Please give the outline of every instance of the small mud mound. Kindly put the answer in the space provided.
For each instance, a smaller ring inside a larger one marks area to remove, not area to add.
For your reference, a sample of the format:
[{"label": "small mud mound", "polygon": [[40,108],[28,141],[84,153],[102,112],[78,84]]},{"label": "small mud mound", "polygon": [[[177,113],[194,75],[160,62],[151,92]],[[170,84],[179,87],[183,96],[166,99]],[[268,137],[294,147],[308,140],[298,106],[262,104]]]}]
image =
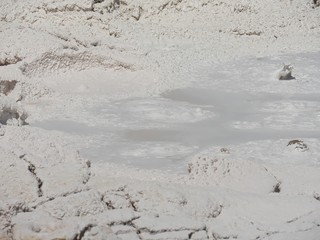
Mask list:
[{"label": "small mud mound", "polygon": [[292,76],[292,74],[293,66],[289,64],[289,65],[284,64],[283,68],[278,72],[277,76],[278,80],[292,80],[296,78]]},{"label": "small mud mound", "polygon": [[292,148],[297,151],[304,152],[309,150],[309,148],[302,140],[294,139],[296,140],[292,140],[288,142],[287,146]]},{"label": "small mud mound", "polygon": [[110,57],[108,58],[104,56],[100,55],[96,55],[88,52],[75,52],[68,50],[66,50],[60,53],[50,52],[45,53],[39,58],[29,63],[25,64],[20,68],[24,75],[29,77],[50,75],[55,73],[71,71],[79,71],[94,67],[100,67],[108,69],[121,70],[134,70],[133,65],[114,59]]},{"label": "small mud mound", "polygon": [[263,165],[256,163],[252,161],[231,159],[232,154],[223,151],[215,155],[209,156],[205,155],[196,157],[188,164],[189,178],[191,182],[201,182],[210,185],[214,185],[237,190],[236,191],[262,193],[269,193],[271,189],[274,189],[274,186],[277,186],[278,182],[274,175],[269,172]]}]

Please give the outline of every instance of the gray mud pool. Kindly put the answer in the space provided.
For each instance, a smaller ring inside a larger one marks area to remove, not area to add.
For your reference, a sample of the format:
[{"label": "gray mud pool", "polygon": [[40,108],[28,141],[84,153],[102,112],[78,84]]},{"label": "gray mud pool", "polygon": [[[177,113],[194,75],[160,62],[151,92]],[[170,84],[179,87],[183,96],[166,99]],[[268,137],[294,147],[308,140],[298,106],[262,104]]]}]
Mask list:
[{"label": "gray mud pool", "polygon": [[[257,140],[288,138],[301,138],[312,137],[316,138],[320,136],[320,98],[317,94],[299,95],[261,94],[261,93],[215,91],[207,88],[187,88],[166,92],[161,97],[149,98],[134,98],[94,107],[87,110],[89,114],[95,115],[100,120],[93,126],[65,120],[49,120],[32,124],[45,129],[61,131],[81,138],[85,143],[77,144],[81,154],[92,161],[106,161],[123,164],[131,165],[135,167],[183,170],[186,166],[185,162],[190,157],[203,149],[213,146],[223,146]],[[103,119],[107,120],[102,124]]]}]

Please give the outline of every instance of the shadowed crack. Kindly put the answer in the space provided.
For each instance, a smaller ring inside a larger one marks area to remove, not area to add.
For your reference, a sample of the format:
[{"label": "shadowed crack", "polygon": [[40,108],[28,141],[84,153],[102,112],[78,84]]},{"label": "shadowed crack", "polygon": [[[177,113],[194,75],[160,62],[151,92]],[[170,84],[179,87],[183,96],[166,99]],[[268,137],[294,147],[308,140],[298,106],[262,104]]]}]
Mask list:
[{"label": "shadowed crack", "polygon": [[152,235],[164,233],[168,233],[185,231],[189,231],[192,232],[188,235],[191,236],[195,233],[200,231],[204,231],[207,232],[207,228],[206,226],[200,227],[187,227],[189,226],[182,227],[184,226],[178,227],[175,228],[175,227],[168,229],[165,228],[156,230],[155,229],[151,229],[147,227],[141,227],[137,226],[133,221],[135,220],[131,220],[130,222],[130,226],[134,227],[137,231],[139,234],[144,233],[148,233]]},{"label": "shadowed crack", "polygon": [[75,4],[67,4],[67,5],[59,7],[47,7],[42,9],[47,13],[51,13],[72,12],[81,12],[79,11],[86,12],[92,12],[93,10],[93,4],[90,5],[92,6],[86,6],[86,7]]},{"label": "shadowed crack", "polygon": [[37,191],[38,197],[42,197],[43,195],[42,187],[43,183],[43,182],[37,175],[36,171],[36,167],[31,161],[27,160],[26,155],[27,154],[24,154],[20,156],[20,159],[24,160],[28,165],[28,169],[29,171],[33,176],[37,182]]},{"label": "shadowed crack", "polygon": [[76,234],[76,236],[71,240],[79,240],[83,239],[84,236],[86,232],[91,230],[93,226],[94,227],[95,225],[93,224],[89,224],[87,225],[83,228],[82,228],[78,234]]},{"label": "shadowed crack", "polygon": [[[266,240],[270,239],[270,236],[282,233],[282,232],[278,230],[272,231],[267,230],[269,229],[265,229],[263,228],[257,227],[256,229],[259,231],[264,232],[264,234],[257,237],[256,239],[259,240]],[[285,222],[288,224],[294,223],[295,222],[301,220],[304,222],[303,219],[304,218],[312,214],[315,211],[311,211],[304,214],[293,218]],[[314,226],[307,226],[306,228],[298,229],[294,232],[306,232],[318,227],[320,226],[317,224],[312,225]],[[252,224],[254,223],[252,222],[251,222]]]},{"label": "shadowed crack", "polygon": [[131,199],[131,196],[127,193],[126,192],[125,196],[128,201],[130,205],[133,209],[134,211],[138,211],[136,206],[135,205],[135,201]]},{"label": "shadowed crack", "polygon": [[140,231],[140,229],[139,229],[134,225],[133,221],[139,219],[140,217],[141,216],[136,216],[131,219],[127,221],[123,221],[117,222],[111,221],[113,222],[108,223],[108,226],[111,227],[117,225],[121,225],[130,226],[136,229],[138,230],[136,231]]},{"label": "shadowed crack", "polygon": [[101,196],[100,201],[104,204],[106,205],[108,210],[113,210],[117,208],[113,205],[113,204],[111,200],[105,200],[104,197],[105,199],[105,194],[101,194]]},{"label": "shadowed crack", "polygon": [[82,183],[85,185],[86,184],[90,181],[91,175],[91,162],[88,160],[87,160],[83,163],[85,163],[85,166],[87,170],[87,176],[84,178]]},{"label": "shadowed crack", "polygon": [[273,192],[276,193],[280,193],[281,191],[281,182],[278,182],[274,187]]},{"label": "shadowed crack", "polygon": [[[127,186],[125,185],[123,186],[122,186],[117,189],[109,191],[102,196],[101,201],[106,205],[109,210],[121,208],[116,202],[113,198],[114,197],[112,196],[117,197],[122,200],[124,205],[121,207],[125,206],[130,208],[134,211],[137,212],[139,211],[138,207],[136,205],[137,200],[133,199],[129,192],[127,192],[126,188]],[[110,198],[111,196],[111,200]]]},{"label": "shadowed crack", "polygon": [[292,219],[287,221],[286,223],[291,223],[296,221],[309,215],[313,213],[313,211],[311,211],[307,213],[300,216],[298,216]]},{"label": "shadowed crack", "polygon": [[[267,232],[266,231],[265,236],[260,236],[255,239],[259,240],[269,240],[272,235],[280,234],[283,232],[277,231],[270,231],[272,232]],[[309,227],[309,228],[298,230],[297,229],[296,233],[302,232],[305,232],[310,231],[314,229],[314,227]],[[317,227],[316,225],[315,227]]]},{"label": "shadowed crack", "polygon": [[320,200],[320,194],[316,193],[313,194],[314,199],[318,200],[319,202]]},{"label": "shadowed crack", "polygon": [[277,182],[277,184],[273,186],[273,188],[272,192],[276,193],[280,193],[281,191],[281,181],[273,174],[265,167],[264,166],[265,171],[273,177]]},{"label": "shadowed crack", "polygon": [[[209,239],[213,238],[213,240],[229,239],[237,239],[238,237],[239,236],[235,234],[231,234],[226,236],[220,236],[219,234],[215,233],[211,233]],[[256,238],[256,239],[260,239],[260,236]],[[209,236],[208,234],[207,236]]]},{"label": "shadowed crack", "polygon": [[[194,231],[194,232],[193,233],[200,231],[205,231],[206,228],[204,228],[196,230],[192,229],[184,228],[178,230],[166,229],[156,230],[158,231],[154,230],[151,230],[147,228],[143,227],[145,228],[141,228],[137,230],[139,231],[141,232],[139,233],[146,232],[152,234],[156,234],[172,232],[189,231]],[[133,224],[133,228],[134,227],[137,229],[137,226],[136,228]]]},{"label": "shadowed crack", "polygon": [[[208,232],[207,228],[203,229],[205,230],[198,230],[190,232],[188,236],[188,239],[192,239],[192,238],[195,234],[199,232],[204,231],[206,235],[206,238],[204,239],[209,239]],[[195,238],[198,239],[200,238]]]},{"label": "shadowed crack", "polygon": [[132,199],[132,198],[128,192],[126,192],[126,185],[122,190],[126,199],[130,205],[130,206],[133,210],[137,212],[138,210],[135,204],[136,202],[136,201]]},{"label": "shadowed crack", "polygon": [[[162,233],[168,234],[168,238],[165,239],[177,239],[173,237],[173,236],[178,233],[189,232],[186,239],[192,239],[193,235],[197,234],[199,232],[205,232],[206,237],[202,239],[208,239],[208,233],[206,227],[204,228],[195,230],[189,229],[174,230],[170,229],[164,229],[157,231],[150,230],[146,228],[137,229],[136,233],[137,233],[140,239],[149,239],[149,237],[146,238],[142,235],[147,234],[151,236],[157,236],[157,234],[164,234]],[[170,237],[171,234],[173,234],[174,235]],[[157,237],[154,239],[158,239]],[[162,237],[161,239],[163,239]]]},{"label": "shadowed crack", "polygon": [[82,192],[86,192],[91,190],[90,188],[87,188],[83,189],[76,189],[72,191],[59,194],[60,195],[50,196],[44,200],[36,203],[31,207],[34,209],[35,209],[42,205],[51,201],[53,201],[58,198],[65,197],[67,197],[71,195],[77,194]]},{"label": "shadowed crack", "polygon": [[110,210],[112,210],[116,209],[113,205],[111,201],[107,201],[109,202],[103,202],[108,206],[106,207]]}]

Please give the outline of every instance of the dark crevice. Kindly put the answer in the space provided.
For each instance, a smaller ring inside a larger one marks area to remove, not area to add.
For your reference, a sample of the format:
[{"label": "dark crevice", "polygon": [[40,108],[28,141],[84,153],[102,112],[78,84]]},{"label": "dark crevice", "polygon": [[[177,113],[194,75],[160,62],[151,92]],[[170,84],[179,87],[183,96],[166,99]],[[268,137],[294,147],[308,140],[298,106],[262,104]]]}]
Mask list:
[{"label": "dark crevice", "polygon": [[158,231],[154,230],[151,230],[147,228],[142,228],[138,229],[133,223],[133,227],[137,229],[141,233],[143,232],[151,234],[157,234],[171,232],[175,232],[188,231],[192,231],[192,234],[196,233],[194,232],[202,231],[206,231],[206,227],[205,227],[198,229],[180,228],[182,229],[169,229],[171,230],[166,229],[156,230]]},{"label": "dark crevice", "polygon": [[113,210],[117,208],[114,206],[112,201],[104,198],[107,196],[105,194],[101,194],[101,198],[100,199],[102,203],[106,205],[108,210]]},{"label": "dark crevice", "polygon": [[308,216],[314,212],[312,211],[311,211],[307,213],[293,218],[285,222],[287,223],[291,223],[296,222],[296,221]]},{"label": "dark crevice", "polygon": [[138,211],[136,204],[136,201],[132,199],[132,198],[128,192],[126,192],[126,185],[122,190],[126,199],[128,202],[131,208],[136,212]]},{"label": "dark crevice", "polygon": [[86,232],[92,230],[90,229],[96,225],[90,224],[89,224],[83,228],[79,233],[80,234],[76,234],[76,236],[71,240],[79,240],[83,239],[84,236]]},{"label": "dark crevice", "polygon": [[288,223],[292,223],[298,220],[300,217],[296,217],[287,221],[285,222]]},{"label": "dark crevice", "polygon": [[112,210],[116,209],[113,205],[111,201],[111,200],[105,202],[103,199],[103,196],[102,198],[102,202],[106,204],[108,210]]},{"label": "dark crevice", "polygon": [[193,235],[195,232],[191,232],[190,234],[189,232],[188,239],[191,239]]},{"label": "dark crevice", "polygon": [[108,226],[111,227],[117,225],[121,225],[130,226],[138,230],[136,231],[140,231],[139,230],[133,223],[133,221],[138,219],[141,217],[137,216],[137,217],[133,217],[133,218],[127,221],[113,222],[109,223]]},{"label": "dark crevice", "polygon": [[36,173],[36,169],[35,165],[29,162],[28,170],[29,170],[36,180],[38,184],[38,188],[37,193],[38,193],[38,197],[42,197],[43,195],[42,187],[43,183],[43,181],[38,177]]},{"label": "dark crevice", "polygon": [[92,189],[77,189],[75,190],[70,192],[66,192],[58,195],[56,196],[50,196],[46,199],[40,202],[39,202],[32,206],[33,209],[35,209],[40,206],[46,203],[54,200],[61,197],[67,197],[71,195],[77,194],[83,192],[85,192],[90,190]]},{"label": "dark crevice", "polygon": [[[119,188],[114,192],[112,193],[111,191],[111,194],[113,194],[122,198],[127,201],[127,207],[131,208],[132,209],[136,212],[138,212],[138,208],[136,205],[137,200],[132,199],[132,197],[126,190],[126,186],[122,186]],[[107,205],[108,209],[116,209],[112,200],[109,200],[104,197],[106,196],[103,196],[102,201]]]},{"label": "dark crevice", "polygon": [[271,236],[279,233],[279,231],[269,231],[271,232],[267,232],[266,235],[268,237],[270,237]]},{"label": "dark crevice", "polygon": [[135,205],[136,202],[133,200],[131,198],[129,194],[125,194],[126,199],[128,200],[130,205],[134,211],[138,211],[136,206]]},{"label": "dark crevice", "polygon": [[[238,235],[234,235],[220,236],[220,235],[216,233],[212,233],[211,237],[209,237],[209,239],[213,238],[213,240],[229,239],[238,239]],[[256,238],[256,239],[260,239],[260,236]]]},{"label": "dark crevice", "polygon": [[78,194],[78,193],[91,190],[92,189],[84,189],[86,190],[82,189],[76,189],[76,190],[69,192],[64,193],[57,197],[66,197],[74,194]]},{"label": "dark crevice", "polygon": [[85,163],[85,165],[87,169],[87,177],[85,177],[82,183],[85,185],[90,181],[91,175],[91,162],[88,160],[86,160]]},{"label": "dark crevice", "polygon": [[274,175],[265,167],[264,166],[265,171],[269,173],[277,182],[277,184],[273,186],[273,188],[272,192],[275,193],[280,193],[281,191],[281,181]]},{"label": "dark crevice", "polygon": [[30,172],[37,182],[37,191],[38,197],[42,197],[43,195],[43,189],[42,191],[43,182],[37,175],[36,170],[36,166],[30,161],[26,159],[26,154],[24,154],[20,156],[20,159],[24,160],[28,165],[28,171]]},{"label": "dark crevice", "polygon": [[93,4],[101,3],[105,1],[103,0],[93,0]]},{"label": "dark crevice", "polygon": [[272,192],[276,193],[280,193],[281,191],[281,182],[278,182],[274,187]]},{"label": "dark crevice", "polygon": [[[151,230],[145,227],[139,229],[140,233],[143,233],[156,234],[171,232],[176,232],[173,230],[164,229],[155,231],[156,230]],[[190,230],[188,229],[183,229],[180,231],[185,230]]]},{"label": "dark crevice", "polygon": [[264,167],[265,171],[269,173],[273,178],[276,178],[274,179],[278,182],[280,182],[277,177],[270,172],[266,167]]},{"label": "dark crevice", "polygon": [[45,11],[47,15],[47,13],[54,13],[71,12],[93,12],[93,6],[89,7],[81,7],[75,4],[71,5],[67,5],[63,7],[59,8],[58,7],[52,8],[45,8],[44,11]]},{"label": "dark crevice", "polygon": [[75,38],[73,38],[76,43],[81,46],[85,48],[89,48],[88,47],[86,44]]}]

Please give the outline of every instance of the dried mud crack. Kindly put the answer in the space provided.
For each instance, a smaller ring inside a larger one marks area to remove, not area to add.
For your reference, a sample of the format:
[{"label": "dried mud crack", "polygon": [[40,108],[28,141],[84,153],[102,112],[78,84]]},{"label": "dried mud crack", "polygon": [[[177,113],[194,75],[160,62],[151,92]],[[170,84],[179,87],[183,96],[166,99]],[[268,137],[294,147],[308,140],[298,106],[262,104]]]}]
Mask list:
[{"label": "dried mud crack", "polygon": [[92,228],[92,227],[96,226],[93,224],[89,224],[87,225],[83,228],[82,228],[78,234],[76,234],[76,236],[71,240],[79,240],[83,239],[84,236],[86,232],[89,232]]},{"label": "dried mud crack", "polygon": [[281,184],[282,184],[280,180],[265,167],[264,166],[265,171],[273,177],[277,182],[273,187],[272,192],[275,193],[280,193],[281,191]]},{"label": "dried mud crack", "polygon": [[90,160],[87,160],[84,162],[85,166],[85,167],[87,171],[87,176],[83,179],[82,183],[85,185],[90,181],[92,173],[91,175],[91,164]]},{"label": "dried mud crack", "polygon": [[120,207],[116,205],[113,198],[115,197],[125,201],[126,205],[126,207],[131,208],[133,211],[138,212],[139,212],[139,210],[136,203],[137,203],[137,200],[134,200],[130,194],[126,191],[127,185],[120,187],[117,189],[109,191],[104,194],[102,194],[101,199],[101,200],[107,207],[110,210],[118,209]]},{"label": "dried mud crack", "polygon": [[88,188],[84,188],[86,189],[76,189],[72,191],[59,194],[54,196],[50,196],[45,199],[46,200],[41,200],[41,201],[36,203],[33,205],[32,206],[33,209],[35,209],[42,205],[55,200],[58,198],[60,198],[67,197],[71,195],[75,195],[80,193],[89,191],[92,189]]},{"label": "dried mud crack", "polygon": [[135,201],[131,199],[131,196],[127,193],[126,192],[125,196],[133,210],[135,211],[139,211],[138,210],[135,204]]},{"label": "dried mud crack", "polygon": [[20,159],[24,160],[28,165],[28,170],[33,176],[37,182],[37,191],[38,197],[42,197],[43,195],[43,189],[42,191],[43,182],[40,178],[39,176],[38,178],[36,171],[36,167],[31,161],[27,160],[26,155],[27,154],[24,154],[20,156]]}]

